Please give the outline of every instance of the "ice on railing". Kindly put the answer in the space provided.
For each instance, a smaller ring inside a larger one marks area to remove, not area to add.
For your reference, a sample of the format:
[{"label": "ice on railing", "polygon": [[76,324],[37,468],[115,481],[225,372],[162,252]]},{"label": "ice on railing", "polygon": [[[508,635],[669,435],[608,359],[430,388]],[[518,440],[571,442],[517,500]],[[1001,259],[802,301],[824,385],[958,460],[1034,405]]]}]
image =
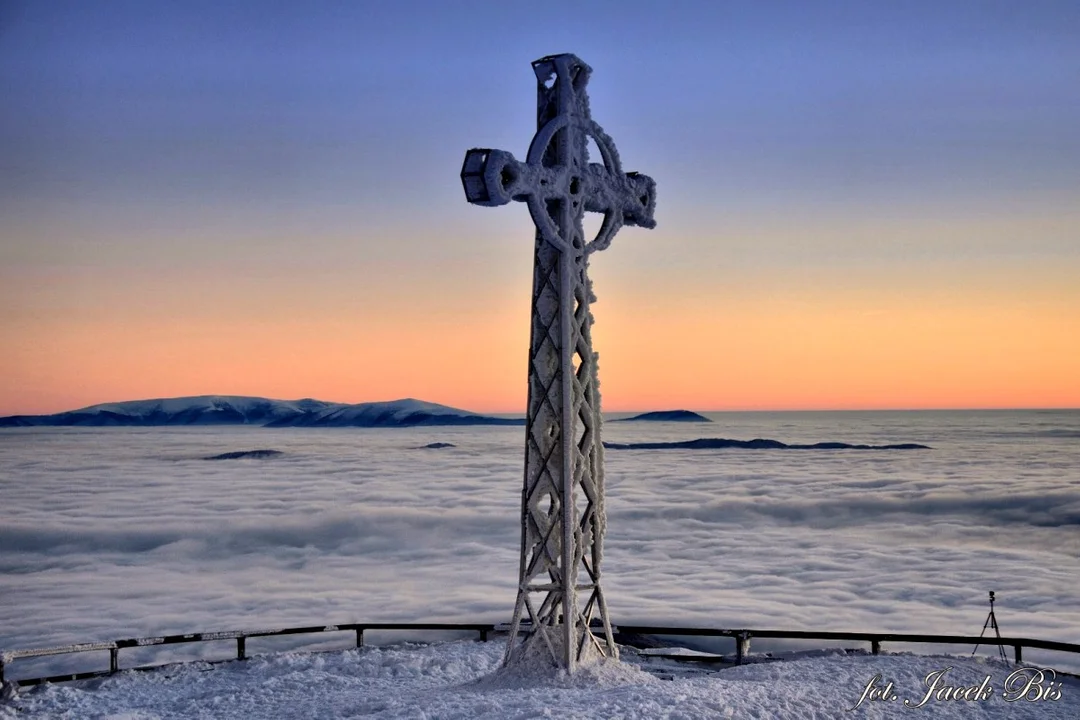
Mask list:
[{"label": "ice on railing", "polygon": [[114,649],[118,645],[114,642],[101,642],[97,643],[84,643],[46,648],[19,650],[0,652],[0,661],[7,663],[14,659],[21,658],[41,657],[55,655]]}]

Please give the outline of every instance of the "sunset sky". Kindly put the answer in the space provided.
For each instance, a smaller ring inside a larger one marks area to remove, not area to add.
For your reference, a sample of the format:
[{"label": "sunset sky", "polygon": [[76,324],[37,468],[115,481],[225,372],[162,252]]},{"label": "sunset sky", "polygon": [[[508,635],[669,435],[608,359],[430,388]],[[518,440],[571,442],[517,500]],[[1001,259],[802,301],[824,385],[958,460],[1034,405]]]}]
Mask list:
[{"label": "sunset sky", "polygon": [[573,51],[595,69],[589,87],[594,117],[616,141],[625,167],[657,180],[657,229],[624,228],[608,250],[593,256],[595,340],[605,410],[1080,407],[1080,2],[587,2],[98,2],[0,2],[0,415],[56,412],[101,402],[198,394],[233,394],[355,402],[414,397],[484,412],[524,411],[533,229],[523,204],[486,209],[466,204],[458,175],[468,147],[502,148],[522,158],[535,129],[535,81],[529,63],[544,55]]}]

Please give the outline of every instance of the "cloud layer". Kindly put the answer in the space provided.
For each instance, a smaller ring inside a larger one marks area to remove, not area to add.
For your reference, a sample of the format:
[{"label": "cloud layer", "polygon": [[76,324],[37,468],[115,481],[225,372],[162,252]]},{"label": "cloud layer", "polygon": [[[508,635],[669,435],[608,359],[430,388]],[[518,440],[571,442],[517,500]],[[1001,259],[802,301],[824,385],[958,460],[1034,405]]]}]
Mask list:
[{"label": "cloud layer", "polygon": [[[482,427],[380,430],[258,429],[16,429],[0,432],[0,580],[0,648],[24,648],[168,633],[351,621],[506,621],[512,608],[517,575],[522,444],[521,428]],[[608,531],[605,548],[605,587],[614,621],[751,627],[978,634],[987,615],[986,591],[994,589],[1003,634],[1080,642],[1080,477],[1080,448],[1069,434],[1080,428],[1080,415],[1066,412],[1039,419],[1033,414],[797,414],[714,416],[725,435],[809,442],[825,437],[860,443],[925,442],[935,449],[913,453],[766,453],[712,450],[608,453]],[[606,437],[619,442],[684,440],[696,431],[676,425],[607,425]],[[275,448],[282,456],[206,463],[205,456],[254,448]],[[421,447],[437,440],[454,444],[435,453]]]}]

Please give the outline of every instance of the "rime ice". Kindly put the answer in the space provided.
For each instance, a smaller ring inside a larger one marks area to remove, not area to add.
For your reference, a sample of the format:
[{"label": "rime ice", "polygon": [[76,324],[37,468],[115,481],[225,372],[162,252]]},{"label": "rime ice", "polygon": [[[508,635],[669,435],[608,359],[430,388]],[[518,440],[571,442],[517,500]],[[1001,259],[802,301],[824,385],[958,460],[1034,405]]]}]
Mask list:
[{"label": "rime ice", "polygon": [[[603,454],[596,354],[592,351],[590,303],[595,300],[587,273],[590,253],[606,248],[623,224],[654,228],[655,185],[651,177],[623,171],[613,142],[591,118],[586,86],[592,69],[572,54],[545,57],[532,64],[538,83],[538,129],[523,164],[505,151],[472,148],[466,155],[461,175],[468,201],[494,207],[514,200],[525,202],[536,226],[522,522],[521,564],[517,597],[505,664],[531,665],[542,657],[571,672],[579,664],[618,656],[600,583],[603,535],[605,527]],[[596,238],[585,241],[582,221],[585,210],[605,215]],[[603,163],[588,163],[588,138],[595,140]],[[520,644],[516,641],[518,628],[530,630]],[[601,638],[589,630],[595,617]]]}]

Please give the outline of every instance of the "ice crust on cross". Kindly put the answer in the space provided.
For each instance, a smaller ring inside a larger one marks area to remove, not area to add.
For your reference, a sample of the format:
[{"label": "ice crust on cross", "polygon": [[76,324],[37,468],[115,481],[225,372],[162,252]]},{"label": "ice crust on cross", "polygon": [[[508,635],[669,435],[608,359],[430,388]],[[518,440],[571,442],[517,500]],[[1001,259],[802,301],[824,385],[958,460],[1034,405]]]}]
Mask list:
[{"label": "ice crust on cross", "polygon": [[[592,348],[590,304],[596,300],[587,272],[590,254],[606,248],[623,225],[654,228],[655,184],[649,176],[623,172],[613,141],[591,117],[586,87],[592,69],[572,54],[545,57],[532,64],[538,83],[538,128],[523,163],[506,151],[475,148],[466,153],[461,176],[468,202],[489,207],[524,201],[536,226],[528,383],[528,399],[519,586],[504,664],[521,668],[543,665],[573,672],[576,667],[618,657],[601,584],[602,541],[605,529],[603,454],[597,357]],[[585,241],[582,220],[585,211],[599,212],[605,216],[596,237]],[[603,162],[590,164],[587,151],[589,137],[595,141]]]}]

